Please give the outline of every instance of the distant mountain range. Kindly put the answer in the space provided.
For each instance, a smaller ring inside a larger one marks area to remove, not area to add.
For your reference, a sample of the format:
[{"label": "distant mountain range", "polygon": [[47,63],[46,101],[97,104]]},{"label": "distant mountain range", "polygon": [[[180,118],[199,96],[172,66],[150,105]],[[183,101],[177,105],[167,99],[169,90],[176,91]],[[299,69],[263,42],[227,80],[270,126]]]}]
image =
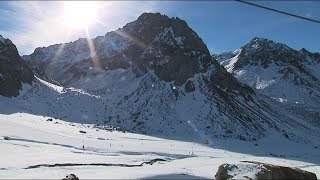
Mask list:
[{"label": "distant mountain range", "polygon": [[[320,125],[319,116],[320,91],[319,74],[317,70],[320,61],[319,53],[311,53],[305,50],[296,51],[282,44],[275,43],[269,40],[259,38],[255,38],[242,48],[236,51],[215,55],[211,55],[201,38],[188,26],[186,22],[178,18],[172,18],[156,13],[144,13],[136,20],[119,29],[93,39],[80,39],[74,42],[54,45],[48,47],[38,48],[30,55],[22,57],[36,76],[33,81],[33,85],[27,89],[16,98],[11,99],[5,98],[0,99],[7,102],[7,109],[2,111],[9,114],[15,108],[21,111],[55,117],[70,121],[93,123],[121,128],[131,132],[178,138],[200,138],[207,141],[214,137],[227,138],[235,138],[243,140],[253,140],[258,139],[270,133],[278,133],[295,141],[312,141],[317,139]],[[32,74],[29,79],[20,81],[29,84]],[[18,57],[17,51],[10,51]],[[0,63],[0,68],[6,67]]]},{"label": "distant mountain range", "polygon": [[312,53],[304,49],[297,51],[283,44],[274,42],[273,41],[261,38],[254,38],[247,44],[241,48],[233,52],[224,53],[217,55],[213,55],[221,64],[241,82],[250,86],[262,95],[263,95],[280,103],[277,103],[292,115],[312,122],[314,125],[319,126],[320,118],[320,112],[319,108],[320,98],[320,53]]}]

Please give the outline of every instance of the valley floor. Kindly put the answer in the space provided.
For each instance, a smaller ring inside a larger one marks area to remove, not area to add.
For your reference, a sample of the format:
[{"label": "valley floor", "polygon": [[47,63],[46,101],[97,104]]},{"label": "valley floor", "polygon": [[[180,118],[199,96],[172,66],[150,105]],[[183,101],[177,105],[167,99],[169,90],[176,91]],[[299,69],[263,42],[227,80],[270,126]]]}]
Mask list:
[{"label": "valley floor", "polygon": [[218,139],[214,140],[208,145],[198,142],[186,142],[159,138],[150,136],[97,129],[93,125],[72,123],[57,120],[47,121],[50,117],[37,116],[23,113],[16,113],[9,115],[0,115],[0,178],[48,178],[61,179],[67,174],[74,174],[81,179],[90,178],[119,178],[123,179],[134,178],[205,178],[213,179],[220,165],[224,163],[236,163],[243,160],[255,161],[300,168],[315,173],[320,178],[320,148],[319,144],[298,143],[292,142],[284,138],[271,136],[254,142],[248,142],[237,140],[226,140]]}]

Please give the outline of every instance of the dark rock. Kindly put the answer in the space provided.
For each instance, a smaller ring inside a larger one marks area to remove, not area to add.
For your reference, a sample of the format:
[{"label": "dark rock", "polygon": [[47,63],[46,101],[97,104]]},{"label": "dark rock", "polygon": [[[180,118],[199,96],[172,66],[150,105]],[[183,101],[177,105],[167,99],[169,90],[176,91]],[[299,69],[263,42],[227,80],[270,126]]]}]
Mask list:
[{"label": "dark rock", "polygon": [[3,140],[7,140],[11,139],[7,136],[2,137],[5,139]]},{"label": "dark rock", "polygon": [[78,132],[85,134],[87,132],[85,131],[79,130],[81,131]]},{"label": "dark rock", "polygon": [[239,138],[240,140],[245,141],[246,141],[245,137],[244,137],[240,135]]},{"label": "dark rock", "polygon": [[225,164],[221,165],[220,165],[216,174],[215,177],[216,180],[225,180],[230,179],[234,176],[233,175],[229,175],[228,172],[229,171],[233,169],[237,169],[239,168],[235,165]]},{"label": "dark rock", "polygon": [[142,112],[133,112],[135,113],[131,113],[131,115],[134,119],[134,120],[138,119],[141,113]]},{"label": "dark rock", "polygon": [[68,174],[70,175],[66,175],[66,177],[61,180],[79,180],[79,179],[76,175],[72,174]]},{"label": "dark rock", "polygon": [[303,179],[316,180],[317,178],[315,174],[311,172],[305,171],[297,168],[293,168],[289,167],[279,166],[268,164],[258,162],[254,162],[255,164],[262,165],[263,167],[261,171],[257,173],[257,179]]},{"label": "dark rock", "polygon": [[186,92],[191,92],[195,91],[195,87],[193,81],[190,80],[189,79],[185,85],[185,88]]},{"label": "dark rock", "polygon": [[45,121],[54,121],[52,120],[54,119],[50,118]]},{"label": "dark rock", "polygon": [[22,84],[25,83],[32,84],[33,79],[34,77],[32,72],[30,68],[24,63],[22,59],[19,55],[16,46],[8,39],[4,39],[0,34],[0,95],[8,97],[17,96],[19,95],[19,90],[23,89],[22,88]]},{"label": "dark rock", "polygon": [[[268,164],[259,162],[247,161],[241,161],[242,166],[238,166],[233,164],[226,164],[220,165],[215,177],[218,180],[222,180],[231,179],[236,176],[237,178],[250,179],[259,179],[257,180],[272,179],[305,179],[316,180],[317,178],[315,174],[311,172],[306,171],[296,168],[287,167]],[[254,177],[241,176],[241,174],[246,174],[248,170],[253,168],[253,167],[257,168],[257,173],[253,175]],[[249,168],[245,167],[247,166],[251,168]]]},{"label": "dark rock", "polygon": [[224,69],[223,67],[219,66],[219,70],[212,74],[210,81],[210,82],[215,89],[218,88],[219,88],[220,95],[226,97],[226,98],[230,96],[230,94],[233,95],[237,95],[239,91],[239,93],[245,100],[250,101],[248,100],[253,100],[253,96],[255,95],[254,91],[248,86],[239,82],[239,81]]}]

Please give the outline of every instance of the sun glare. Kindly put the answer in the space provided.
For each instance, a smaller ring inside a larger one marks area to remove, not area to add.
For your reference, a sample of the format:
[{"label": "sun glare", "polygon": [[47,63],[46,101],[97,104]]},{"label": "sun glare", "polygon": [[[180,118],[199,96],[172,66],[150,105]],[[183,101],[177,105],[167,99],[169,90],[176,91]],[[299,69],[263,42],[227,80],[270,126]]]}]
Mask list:
[{"label": "sun glare", "polygon": [[67,26],[71,28],[72,29],[87,28],[91,25],[95,23],[96,23],[97,13],[97,6],[95,2],[85,1],[67,1],[69,2],[64,2],[64,20]]}]

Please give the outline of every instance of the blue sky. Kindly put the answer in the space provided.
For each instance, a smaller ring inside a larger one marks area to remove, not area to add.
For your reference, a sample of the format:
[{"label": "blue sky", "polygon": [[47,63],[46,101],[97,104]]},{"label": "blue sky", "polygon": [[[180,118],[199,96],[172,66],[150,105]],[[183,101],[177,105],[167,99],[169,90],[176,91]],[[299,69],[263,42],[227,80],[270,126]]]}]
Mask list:
[{"label": "blue sky", "polygon": [[[175,16],[185,20],[193,30],[195,30],[204,41],[212,53],[216,53],[228,51],[239,48],[244,45],[254,37],[264,37],[275,41],[284,43],[295,49],[300,49],[304,46],[307,50],[320,52],[320,24],[314,23],[269,11],[233,1],[140,1],[136,2],[132,1],[122,1],[118,2],[102,1],[96,2],[98,8],[98,18],[105,24],[94,24],[89,27],[90,34],[92,38],[105,34],[109,31],[115,30],[134,20],[143,12],[159,12],[170,17]],[[73,41],[81,37],[86,37],[85,31],[80,30],[74,30],[70,32],[61,22],[64,19],[62,11],[63,7],[63,2],[59,1],[47,1],[43,2],[31,1],[14,1],[12,2],[0,1],[0,34],[12,40],[18,48],[21,55],[32,53],[36,47],[42,47],[57,43],[68,42]],[[320,20],[320,2],[314,1],[256,1],[256,3],[300,15]]]}]

